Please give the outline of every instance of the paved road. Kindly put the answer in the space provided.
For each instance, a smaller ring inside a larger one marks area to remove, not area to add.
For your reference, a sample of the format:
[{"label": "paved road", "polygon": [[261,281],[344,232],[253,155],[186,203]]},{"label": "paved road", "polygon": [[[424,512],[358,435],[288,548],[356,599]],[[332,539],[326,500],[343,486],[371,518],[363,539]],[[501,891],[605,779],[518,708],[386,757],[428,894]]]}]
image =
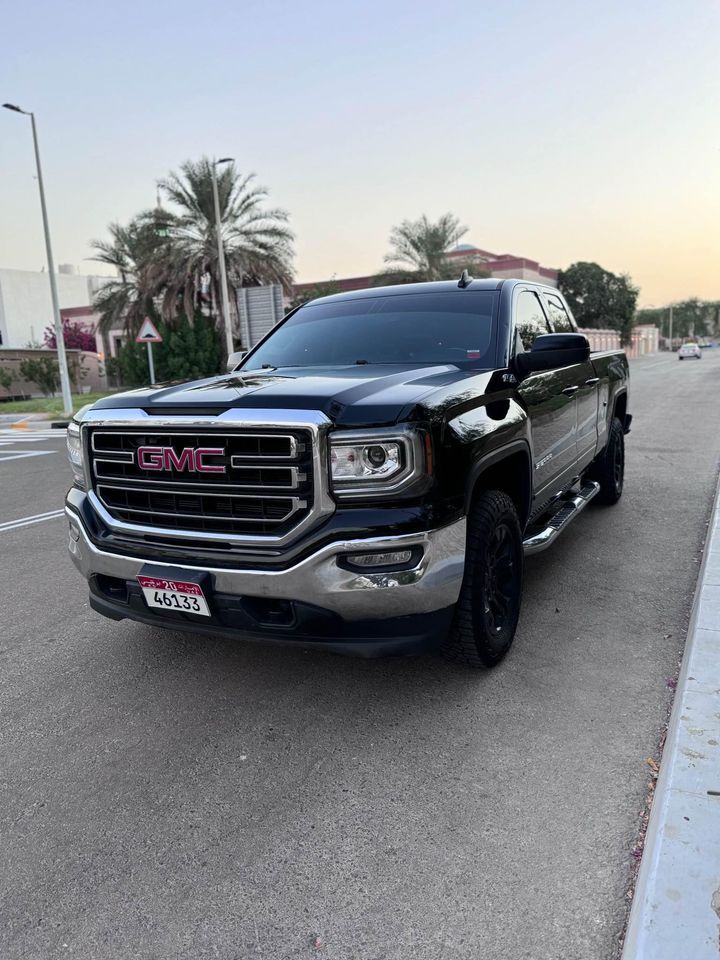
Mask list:
[{"label": "paved road", "polygon": [[[320,653],[193,638],[104,620],[88,609],[83,583],[65,557],[65,524],[57,518],[1,532],[0,849],[0,956],[5,960],[69,956],[134,960],[326,957],[333,960],[599,960],[611,958],[623,920],[630,858],[652,753],[666,712],[690,605],[720,451],[720,349],[697,362],[655,356],[634,363],[627,492],[617,508],[590,508],[551,550],[530,562],[524,610],[515,647],[501,668],[479,676],[430,658],[365,662]],[[60,452],[8,461],[0,444],[0,523],[57,508],[69,476]],[[52,438],[23,445],[59,451],[60,442]]]}]

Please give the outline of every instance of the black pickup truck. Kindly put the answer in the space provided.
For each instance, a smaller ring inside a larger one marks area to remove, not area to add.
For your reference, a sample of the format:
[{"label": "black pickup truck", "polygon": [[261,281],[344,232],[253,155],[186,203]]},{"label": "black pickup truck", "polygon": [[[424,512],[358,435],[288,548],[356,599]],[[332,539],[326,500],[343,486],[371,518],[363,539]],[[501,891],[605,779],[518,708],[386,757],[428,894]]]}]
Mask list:
[{"label": "black pickup truck", "polygon": [[106,616],[203,634],[245,635],[371,655],[439,648],[448,656],[475,667],[495,665],[511,646],[520,610],[525,556],[546,549],[591,500],[614,505],[623,489],[624,437],[630,426],[627,359],[621,351],[592,354],[561,295],[553,288],[517,280],[472,279],[465,275],[459,280],[360,290],[315,300],[288,314],[248,355],[236,358],[228,374],[192,383],[159,385],[109,397],[80,412],[68,429],[68,449],[75,480],[66,500],[70,556],[89,582],[91,607]]}]

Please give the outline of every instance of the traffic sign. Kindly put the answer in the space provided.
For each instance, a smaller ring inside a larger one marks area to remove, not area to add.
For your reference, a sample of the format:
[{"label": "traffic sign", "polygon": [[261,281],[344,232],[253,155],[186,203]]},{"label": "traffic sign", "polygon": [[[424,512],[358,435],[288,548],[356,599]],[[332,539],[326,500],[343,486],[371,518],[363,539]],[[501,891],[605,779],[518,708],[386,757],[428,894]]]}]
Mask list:
[{"label": "traffic sign", "polygon": [[146,317],[135,339],[139,343],[162,343],[162,338],[157,329],[150,318]]}]

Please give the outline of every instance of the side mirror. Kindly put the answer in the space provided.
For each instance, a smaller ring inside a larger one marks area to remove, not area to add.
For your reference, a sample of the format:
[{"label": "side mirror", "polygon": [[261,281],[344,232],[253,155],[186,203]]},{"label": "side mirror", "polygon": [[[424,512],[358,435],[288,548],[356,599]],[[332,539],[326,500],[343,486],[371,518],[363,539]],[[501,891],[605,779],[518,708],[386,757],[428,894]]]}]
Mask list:
[{"label": "side mirror", "polygon": [[239,364],[243,360],[246,355],[247,351],[237,351],[230,354],[228,358],[227,365],[227,372],[232,372]]},{"label": "side mirror", "polygon": [[537,372],[559,368],[585,362],[590,356],[590,345],[588,340],[584,335],[576,333],[557,333],[537,336],[530,351],[516,355],[515,362],[519,373],[524,376]]}]

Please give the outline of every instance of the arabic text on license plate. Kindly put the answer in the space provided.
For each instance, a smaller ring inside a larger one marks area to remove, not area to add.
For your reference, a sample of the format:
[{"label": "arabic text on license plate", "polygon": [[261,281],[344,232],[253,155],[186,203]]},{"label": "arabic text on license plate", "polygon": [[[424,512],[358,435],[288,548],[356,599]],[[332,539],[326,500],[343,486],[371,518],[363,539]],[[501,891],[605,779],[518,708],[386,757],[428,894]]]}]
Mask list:
[{"label": "arabic text on license plate", "polygon": [[192,613],[207,616],[211,615],[201,587],[197,583],[143,576],[138,576],[137,580],[141,587],[148,606],[163,609]]}]

